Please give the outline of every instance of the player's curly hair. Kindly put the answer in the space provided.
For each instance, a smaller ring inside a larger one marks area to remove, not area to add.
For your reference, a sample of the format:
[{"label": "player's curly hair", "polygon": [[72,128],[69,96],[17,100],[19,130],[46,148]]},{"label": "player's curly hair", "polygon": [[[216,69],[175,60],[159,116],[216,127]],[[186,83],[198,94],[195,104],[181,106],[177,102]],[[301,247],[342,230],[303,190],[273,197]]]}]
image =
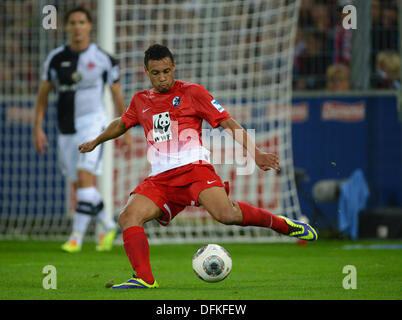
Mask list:
[{"label": "player's curly hair", "polygon": [[167,57],[171,58],[172,63],[174,63],[174,59],[172,54],[170,50],[165,46],[160,44],[153,44],[145,51],[144,60],[144,64],[147,69],[148,67],[148,61],[151,60],[161,60]]}]

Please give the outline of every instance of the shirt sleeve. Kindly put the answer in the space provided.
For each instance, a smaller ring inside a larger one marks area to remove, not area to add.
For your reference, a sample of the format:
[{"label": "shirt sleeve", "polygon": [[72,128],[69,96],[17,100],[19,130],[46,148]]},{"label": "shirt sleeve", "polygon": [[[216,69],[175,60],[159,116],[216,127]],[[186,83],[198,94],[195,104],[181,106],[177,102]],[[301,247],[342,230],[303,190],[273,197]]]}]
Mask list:
[{"label": "shirt sleeve", "polygon": [[122,120],[125,124],[126,129],[128,129],[138,124],[139,124],[137,113],[135,106],[136,95],[135,94],[130,103],[130,104],[126,110],[123,114],[121,118]]},{"label": "shirt sleeve", "polygon": [[45,81],[48,81],[53,83],[56,82],[57,78],[57,75],[54,64],[54,58],[56,51],[54,50],[48,55],[44,63],[43,67],[43,71],[41,79]]},{"label": "shirt sleeve", "polygon": [[119,81],[119,67],[117,59],[109,55],[108,56],[108,57],[110,61],[110,65],[107,71],[107,76],[106,80],[108,85],[110,86]]},{"label": "shirt sleeve", "polygon": [[230,114],[224,109],[202,85],[194,85],[192,89],[192,94],[194,106],[199,117],[205,120],[215,129],[221,122],[230,118]]}]

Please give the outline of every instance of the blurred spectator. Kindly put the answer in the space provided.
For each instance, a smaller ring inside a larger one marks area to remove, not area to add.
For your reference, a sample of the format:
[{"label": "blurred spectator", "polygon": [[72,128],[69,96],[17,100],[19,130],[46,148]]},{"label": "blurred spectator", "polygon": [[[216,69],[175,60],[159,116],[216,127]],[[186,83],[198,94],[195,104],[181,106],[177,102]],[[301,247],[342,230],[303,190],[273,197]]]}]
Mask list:
[{"label": "blurred spectator", "polygon": [[334,36],[334,53],[333,62],[339,64],[339,63],[349,65],[352,52],[351,53],[352,37],[352,29],[344,29],[342,22],[346,14],[343,13],[343,1],[341,0],[338,3],[338,9],[337,7],[338,15],[338,19],[337,23],[335,27]]},{"label": "blurred spectator", "polygon": [[[325,87],[326,71],[333,72],[334,67],[329,64],[349,66],[352,54],[352,30],[345,30],[341,24],[345,15],[342,11],[345,5],[351,4],[351,0],[302,0],[295,46],[295,56],[293,73],[294,79],[294,90],[320,89]],[[377,56],[382,51],[399,51],[398,14],[398,0],[367,0],[371,2],[372,34],[371,62],[372,68],[372,84],[375,88],[394,87],[399,85],[399,77],[391,77],[389,72],[384,71],[384,67],[378,68]],[[396,57],[392,58],[388,57],[389,64],[396,65]],[[341,87],[349,87],[349,78]]]},{"label": "blurred spectator", "polygon": [[300,35],[299,41],[297,45],[298,54],[295,58],[294,71],[294,85],[295,89],[303,90],[304,89],[311,89],[316,90],[325,88],[325,74],[327,66],[330,62],[328,40],[325,34],[319,31],[315,31],[313,32],[307,33]]},{"label": "blurred spectator", "polygon": [[[155,11],[148,14],[144,6],[159,0],[116,0],[116,55],[121,62],[122,75],[127,74],[131,79],[132,91],[143,90],[144,77],[141,57],[133,56],[132,51],[144,51],[151,41],[163,42],[166,28],[174,29],[174,33],[182,36],[173,38],[175,48],[180,48],[183,53],[182,60],[186,61],[191,48],[201,47],[201,35],[210,29],[210,25],[198,23],[202,5],[200,0],[178,1],[182,4],[167,18],[167,10]],[[301,0],[297,31],[293,73],[295,90],[318,90],[326,88],[326,71],[330,64],[349,64],[352,53],[351,48],[352,31],[342,28],[342,9],[347,4],[351,4],[352,0]],[[6,63],[8,68],[3,68],[7,74],[6,79],[12,74],[12,80],[7,83],[0,83],[0,94],[33,93],[37,91],[38,77],[43,53],[57,44],[65,41],[65,35],[60,28],[51,31],[41,28],[42,12],[37,10],[39,0],[0,0],[0,39],[0,60]],[[381,86],[377,69],[377,57],[381,51],[399,51],[398,12],[398,5],[402,0],[365,0],[371,3],[372,31],[371,65],[372,83],[376,89]],[[257,39],[242,36],[241,27],[254,28],[261,23],[250,18],[243,24],[243,15],[240,10],[236,19],[222,19],[222,31],[229,31],[235,25],[238,31],[221,38],[221,43],[228,47],[241,41],[262,41],[264,37],[272,37],[273,41],[262,48],[261,55],[271,56],[277,49],[274,38],[279,35],[277,31],[261,33]],[[97,0],[53,0],[60,14],[73,5],[84,4],[96,12]],[[201,75],[204,70],[192,68],[186,64],[176,71],[185,73],[190,80]],[[225,70],[230,76],[232,68],[229,61],[236,61],[234,52],[229,50],[219,53],[227,56]],[[261,4],[279,6],[282,1],[269,1],[251,1],[250,14]],[[226,5],[223,14],[230,14],[233,8]],[[134,5],[135,9],[127,10],[127,4]],[[245,50],[243,58],[247,59],[249,52]],[[171,21],[171,17],[176,17],[177,23]],[[222,83],[222,85],[232,87],[232,84]],[[169,23],[159,23],[169,19]],[[233,74],[233,78],[237,78],[239,74]],[[272,62],[267,59],[264,65]],[[183,23],[189,20],[195,23]],[[132,21],[128,25],[123,21]],[[273,19],[274,15],[265,18]],[[191,27],[192,35],[188,32]]]},{"label": "blurred spectator", "polygon": [[326,72],[327,86],[326,85],[327,90],[339,92],[340,91],[348,91],[350,88],[349,72],[349,68],[347,65],[341,64],[333,64],[328,67]]},{"label": "blurred spectator", "polygon": [[331,25],[329,10],[330,10],[330,6],[324,1],[320,1],[316,0],[316,3],[311,8],[311,14],[314,24],[314,30],[318,30],[318,31],[326,33],[330,31]]},{"label": "blurred spectator", "polygon": [[372,50],[372,71],[375,72],[377,63],[376,60],[379,53],[386,50],[390,50],[397,51],[399,45],[398,18],[397,14],[398,10],[396,3],[392,0],[372,0],[371,6],[372,20],[372,41],[373,45]]},{"label": "blurred spectator", "polygon": [[383,50],[398,50],[398,27],[397,29],[398,21],[398,9],[396,4],[392,1],[382,1],[381,6],[382,10],[381,19],[381,24],[382,30],[380,31],[381,35],[381,38],[379,42],[375,44],[378,49],[382,51]]},{"label": "blurred spectator", "polygon": [[371,16],[373,25],[377,25],[380,24],[381,18],[381,5],[380,0],[371,0]]},{"label": "blurred spectator", "polygon": [[400,59],[398,53],[393,51],[384,51],[377,54],[376,65],[376,71],[373,78],[373,82],[372,86],[375,88],[386,89],[400,89]]},{"label": "blurred spectator", "polygon": [[313,28],[314,24],[311,9],[313,6],[313,0],[301,0],[300,10],[299,15],[299,28],[304,29],[306,29]]},{"label": "blurred spectator", "polygon": [[0,91],[3,95],[10,94],[10,95],[14,94],[13,90],[14,90],[13,82],[13,78],[14,78],[12,73],[13,69],[10,66],[8,62],[1,60],[0,61],[0,71],[1,69],[0,78]]}]

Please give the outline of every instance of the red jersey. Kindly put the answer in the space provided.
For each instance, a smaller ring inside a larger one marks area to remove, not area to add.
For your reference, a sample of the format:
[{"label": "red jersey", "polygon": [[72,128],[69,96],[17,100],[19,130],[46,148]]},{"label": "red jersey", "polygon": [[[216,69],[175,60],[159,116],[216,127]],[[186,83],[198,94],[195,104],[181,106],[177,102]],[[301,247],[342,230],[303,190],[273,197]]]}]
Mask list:
[{"label": "red jersey", "polygon": [[176,80],[174,85],[167,93],[161,93],[153,89],[137,92],[132,99],[130,105],[122,116],[122,120],[125,124],[127,129],[133,126],[139,125],[143,126],[148,148],[147,156],[152,166],[152,176],[156,174],[194,162],[201,161],[210,162],[209,151],[202,146],[202,123],[204,119],[214,128],[230,117],[229,113],[221,106],[202,85]]}]

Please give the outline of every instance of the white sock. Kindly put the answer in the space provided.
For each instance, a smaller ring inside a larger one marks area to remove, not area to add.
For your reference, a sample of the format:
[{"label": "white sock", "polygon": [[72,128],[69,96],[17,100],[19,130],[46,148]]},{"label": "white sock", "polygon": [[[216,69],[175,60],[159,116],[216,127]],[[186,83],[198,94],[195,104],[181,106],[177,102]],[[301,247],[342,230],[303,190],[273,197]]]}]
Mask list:
[{"label": "white sock", "polygon": [[[105,208],[102,208],[99,212],[96,217],[96,220],[101,223],[102,227],[104,233],[107,233],[116,228],[116,224],[114,220],[113,219],[108,217],[107,212]],[[92,189],[91,191],[93,195],[93,202],[95,205],[99,205],[102,200],[101,194],[99,192],[95,187],[91,187]]]},{"label": "white sock", "polygon": [[[107,212],[105,208],[102,208],[98,213],[96,216],[96,220],[101,223],[103,233],[107,233],[116,228],[116,224],[114,220],[107,215]],[[91,187],[85,188],[85,192],[87,197],[88,197],[86,201],[91,203],[95,206],[99,205],[102,201],[102,197],[100,193],[97,189],[97,188],[93,186]]]},{"label": "white sock", "polygon": [[[73,223],[72,233],[68,241],[76,241],[78,245],[82,246],[83,239],[89,223],[91,221],[92,215],[79,212],[75,212],[74,216]],[[96,198],[96,194],[93,190],[98,191],[93,187],[89,187],[85,188],[81,188],[77,189],[77,202],[81,202],[94,203],[94,198]]]},{"label": "white sock", "polygon": [[[73,230],[69,240],[76,240],[78,245],[82,245],[83,239],[89,223],[93,215],[87,214],[80,212],[76,212],[74,216],[73,226]],[[77,202],[85,202],[90,203],[94,207],[98,206],[102,202],[102,198],[98,190],[93,186],[90,187],[77,189]],[[101,222],[102,225],[103,233],[107,233],[116,228],[116,224],[114,220],[108,217],[106,210],[103,207],[96,216],[97,221]]]},{"label": "white sock", "polygon": [[98,213],[97,217],[97,221],[101,222],[103,229],[104,233],[107,233],[116,228],[116,224],[114,220],[110,218],[108,218],[106,209],[104,208]]},{"label": "white sock", "polygon": [[83,238],[85,234],[87,227],[91,219],[91,216],[86,214],[78,213],[80,212],[75,212],[73,222],[73,228],[72,233],[70,236],[69,241],[76,241],[77,245],[81,246],[83,241]]}]

